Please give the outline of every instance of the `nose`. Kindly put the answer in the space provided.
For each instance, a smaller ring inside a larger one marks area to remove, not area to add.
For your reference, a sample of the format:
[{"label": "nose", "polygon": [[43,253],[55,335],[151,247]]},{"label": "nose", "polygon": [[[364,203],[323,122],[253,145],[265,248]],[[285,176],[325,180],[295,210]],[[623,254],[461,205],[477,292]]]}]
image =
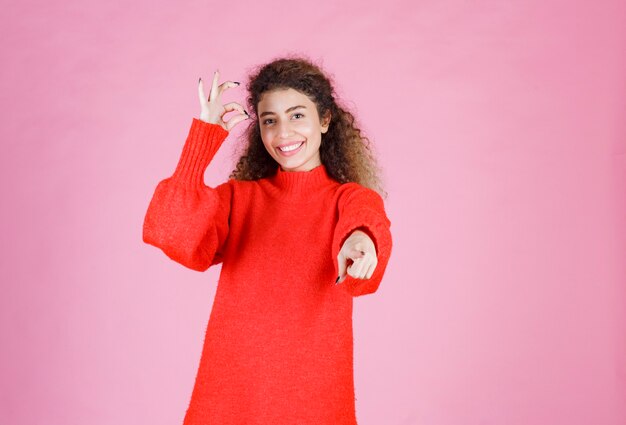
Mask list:
[{"label": "nose", "polygon": [[287,138],[291,136],[292,132],[289,121],[281,120],[279,123],[279,134],[281,138]]}]

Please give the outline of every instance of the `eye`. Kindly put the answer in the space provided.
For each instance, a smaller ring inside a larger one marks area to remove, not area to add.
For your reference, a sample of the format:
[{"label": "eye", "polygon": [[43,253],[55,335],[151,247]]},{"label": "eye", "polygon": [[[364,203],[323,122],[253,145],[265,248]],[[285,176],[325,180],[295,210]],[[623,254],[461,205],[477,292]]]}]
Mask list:
[{"label": "eye", "polygon": [[269,124],[268,121],[272,121],[272,119],[267,119],[263,121],[264,126],[265,125],[268,125]]},{"label": "eye", "polygon": [[296,117],[295,116],[299,115],[303,117],[305,116],[301,113],[296,113],[292,116]]}]

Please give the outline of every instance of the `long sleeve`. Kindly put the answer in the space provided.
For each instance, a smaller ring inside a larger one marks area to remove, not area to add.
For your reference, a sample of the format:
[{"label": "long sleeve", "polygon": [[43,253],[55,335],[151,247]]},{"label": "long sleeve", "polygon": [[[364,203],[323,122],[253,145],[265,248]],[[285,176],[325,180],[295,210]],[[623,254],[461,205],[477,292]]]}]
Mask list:
[{"label": "long sleeve", "polygon": [[370,279],[358,279],[348,275],[339,285],[354,296],[369,294],[375,292],[379,287],[390,257],[392,246],[392,239],[390,231],[390,222],[385,212],[383,199],[378,193],[370,189],[354,183],[346,183],[347,189],[342,195],[338,203],[338,211],[339,217],[333,234],[332,253],[336,272],[338,273],[337,256],[344,242],[353,231],[357,229],[361,230],[368,234],[375,244],[377,256],[377,265]]},{"label": "long sleeve", "polygon": [[206,186],[204,182],[204,172],[228,134],[227,130],[216,124],[209,124],[194,117],[177,166],[172,176],[159,182],[150,201],[143,223],[143,241],[159,248],[171,259],[193,270],[204,271],[212,265],[222,261],[222,249],[228,236],[230,207],[232,194],[230,184],[226,182],[214,188]]}]

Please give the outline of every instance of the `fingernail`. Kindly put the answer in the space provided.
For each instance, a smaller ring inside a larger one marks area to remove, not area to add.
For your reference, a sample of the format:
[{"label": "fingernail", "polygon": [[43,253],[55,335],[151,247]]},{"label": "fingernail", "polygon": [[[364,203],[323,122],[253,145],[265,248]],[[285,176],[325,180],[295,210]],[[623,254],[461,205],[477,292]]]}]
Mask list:
[{"label": "fingernail", "polygon": [[201,80],[201,76],[198,81],[200,84]]},{"label": "fingernail", "polygon": [[237,82],[235,81],[234,83],[238,85],[242,84],[239,82]]},{"label": "fingernail", "polygon": [[250,117],[249,113],[244,109],[244,113],[249,117]]},{"label": "fingernail", "polygon": [[340,283],[339,282],[340,276],[338,276],[335,283],[336,284]]}]

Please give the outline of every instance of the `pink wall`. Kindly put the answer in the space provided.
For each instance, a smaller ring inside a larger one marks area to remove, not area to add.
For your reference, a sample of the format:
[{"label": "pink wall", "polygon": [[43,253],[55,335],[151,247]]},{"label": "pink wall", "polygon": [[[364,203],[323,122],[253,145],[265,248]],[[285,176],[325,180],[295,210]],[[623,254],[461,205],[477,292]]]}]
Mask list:
[{"label": "pink wall", "polygon": [[[626,55],[626,3],[622,1],[435,1],[415,2],[172,2],[35,1],[4,4],[0,25],[2,109],[0,170],[2,251],[0,313],[0,424],[180,424],[189,399],[219,269],[198,273],[178,265],[141,241],[141,222],[156,183],[173,172],[192,117],[197,116],[197,80],[219,68],[224,78],[244,81],[246,69],[283,53],[304,52],[334,73],[340,94],[352,104],[379,152],[390,195],[387,202],[395,244],[387,275],[377,294],[355,299],[355,370],[359,425],[626,424]],[[206,174],[207,185],[224,181],[230,169],[235,131]],[[230,90],[224,100],[243,100],[243,88]]]}]

